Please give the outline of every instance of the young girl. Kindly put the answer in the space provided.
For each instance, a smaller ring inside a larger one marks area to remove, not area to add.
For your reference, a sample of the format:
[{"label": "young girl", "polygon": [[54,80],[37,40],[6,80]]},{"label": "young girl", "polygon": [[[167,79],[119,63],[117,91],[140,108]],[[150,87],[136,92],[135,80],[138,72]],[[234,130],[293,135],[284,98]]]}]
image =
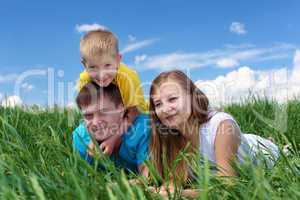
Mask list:
[{"label": "young girl", "polygon": [[[222,176],[233,176],[237,175],[231,164],[236,159],[243,163],[245,156],[249,157],[254,163],[258,161],[258,155],[261,151],[265,156],[268,166],[272,165],[279,155],[277,146],[270,141],[255,135],[241,133],[240,129],[233,117],[226,113],[213,111],[209,107],[209,103],[208,99],[182,71],[170,71],[161,73],[153,82],[150,91],[150,112],[152,133],[150,147],[150,158],[152,162],[162,178],[165,179],[164,174],[165,165],[171,170],[173,162],[181,151],[184,149],[190,154],[198,152],[212,162],[218,167],[217,175]],[[190,174],[189,162],[181,160],[176,167],[174,175],[171,179],[181,180],[186,182]]]}]

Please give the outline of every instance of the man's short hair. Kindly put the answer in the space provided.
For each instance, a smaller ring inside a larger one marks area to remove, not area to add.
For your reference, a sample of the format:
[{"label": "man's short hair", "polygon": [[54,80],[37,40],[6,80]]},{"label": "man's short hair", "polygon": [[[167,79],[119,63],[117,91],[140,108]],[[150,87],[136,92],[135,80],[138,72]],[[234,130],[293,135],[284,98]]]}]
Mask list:
[{"label": "man's short hair", "polygon": [[122,100],[120,92],[117,86],[111,83],[111,84],[106,87],[101,87],[97,85],[97,84],[93,82],[89,82],[81,89],[76,98],[76,102],[78,107],[81,109],[92,104],[96,104],[100,99],[101,97],[105,97],[107,98],[111,101],[117,106],[121,104],[122,104]]}]

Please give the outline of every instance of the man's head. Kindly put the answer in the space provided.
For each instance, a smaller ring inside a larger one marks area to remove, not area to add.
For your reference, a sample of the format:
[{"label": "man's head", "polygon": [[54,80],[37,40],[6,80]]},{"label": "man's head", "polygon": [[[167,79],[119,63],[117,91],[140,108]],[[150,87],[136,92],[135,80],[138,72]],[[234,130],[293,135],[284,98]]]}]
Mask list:
[{"label": "man's head", "polygon": [[105,140],[117,132],[124,116],[125,112],[121,97],[119,90],[115,85],[111,84],[108,86],[103,88],[92,82],[90,82],[83,87],[80,91],[76,99],[76,103],[82,112],[88,131],[93,134],[96,140],[100,142]]},{"label": "man's head", "polygon": [[102,87],[106,87],[111,83],[115,76],[120,63],[121,57],[119,53],[118,44],[118,40],[112,32],[105,30],[94,30],[96,31],[91,31],[84,35],[80,42],[80,46],[81,62],[82,62],[93,81]]}]

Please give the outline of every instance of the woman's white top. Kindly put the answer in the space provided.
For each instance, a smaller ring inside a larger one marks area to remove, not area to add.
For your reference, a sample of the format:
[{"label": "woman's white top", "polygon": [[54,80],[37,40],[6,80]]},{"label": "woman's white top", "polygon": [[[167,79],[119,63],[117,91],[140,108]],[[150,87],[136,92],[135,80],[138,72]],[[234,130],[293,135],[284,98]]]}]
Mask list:
[{"label": "woman's white top", "polygon": [[[241,131],[240,140],[241,142],[237,153],[237,157],[240,162],[243,163],[247,156],[251,160],[253,164],[257,164],[261,157],[266,163],[268,167],[272,167],[279,156],[279,150],[277,146],[269,140],[263,138],[259,136],[252,134],[243,134]],[[216,164],[215,151],[215,147],[214,145],[218,127],[219,127],[220,123],[226,120],[231,120],[239,129],[238,125],[232,116],[226,113],[222,112],[211,111],[209,115],[210,119],[209,121],[203,124],[200,128],[200,151],[201,155],[205,157],[212,162]]]}]

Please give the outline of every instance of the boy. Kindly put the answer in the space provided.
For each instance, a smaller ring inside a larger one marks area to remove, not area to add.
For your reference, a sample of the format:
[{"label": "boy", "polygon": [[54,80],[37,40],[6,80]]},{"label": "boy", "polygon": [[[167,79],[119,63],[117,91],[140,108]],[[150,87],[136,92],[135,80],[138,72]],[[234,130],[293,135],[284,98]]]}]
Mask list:
[{"label": "boy", "polygon": [[[117,87],[113,84],[103,88],[92,82],[90,82],[81,89],[76,99],[76,102],[82,113],[84,118],[84,123],[82,123],[73,131],[73,146],[80,154],[84,159],[91,163],[93,159],[91,155],[88,152],[88,146],[91,142],[91,135],[98,143],[102,143],[117,134],[121,123],[126,114],[126,110],[123,105],[120,93]],[[144,175],[147,175],[146,169],[143,164],[148,157],[148,147],[150,136],[149,116],[144,114],[139,114],[128,130],[121,137],[120,143],[116,144],[110,157],[116,166],[135,172],[138,172]]]},{"label": "boy", "polygon": [[[118,133],[101,144],[100,147],[106,154],[110,155],[113,151],[114,147],[119,141],[121,136],[129,127],[140,113],[147,113],[148,109],[148,105],[144,98],[143,89],[142,91],[140,80],[136,72],[121,63],[121,56],[118,49],[118,40],[112,32],[105,30],[95,30],[87,33],[80,41],[80,47],[81,61],[85,68],[84,72],[80,74],[80,81],[78,87],[79,91],[87,82],[93,81],[101,87],[107,87],[110,83],[114,84],[119,88],[121,95],[123,104],[127,111],[126,116],[123,121]],[[90,149],[94,148],[92,141],[89,145]],[[91,150],[89,153],[92,154]]]}]

